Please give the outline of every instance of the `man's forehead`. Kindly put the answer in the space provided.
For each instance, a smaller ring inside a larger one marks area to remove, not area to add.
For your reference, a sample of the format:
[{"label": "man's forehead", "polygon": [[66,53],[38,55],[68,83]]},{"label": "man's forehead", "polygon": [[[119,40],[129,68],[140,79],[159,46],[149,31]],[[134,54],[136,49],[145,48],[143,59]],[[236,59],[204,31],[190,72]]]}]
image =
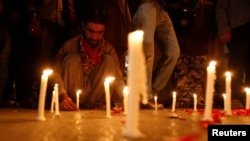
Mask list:
[{"label": "man's forehead", "polygon": [[105,25],[100,23],[88,22],[86,26],[88,28],[95,31],[101,31],[105,30]]}]

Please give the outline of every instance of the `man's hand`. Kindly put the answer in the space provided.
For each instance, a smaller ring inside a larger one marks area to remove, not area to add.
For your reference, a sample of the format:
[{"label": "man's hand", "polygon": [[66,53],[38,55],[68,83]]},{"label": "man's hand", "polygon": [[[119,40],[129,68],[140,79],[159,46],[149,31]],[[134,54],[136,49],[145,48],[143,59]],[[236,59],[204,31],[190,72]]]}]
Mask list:
[{"label": "man's hand", "polygon": [[77,111],[80,109],[78,108],[77,107],[70,97],[64,97],[62,101],[61,101],[59,106],[60,108],[60,110],[69,111]]},{"label": "man's hand", "polygon": [[228,31],[226,32],[225,32],[220,35],[219,34],[219,39],[221,42],[226,44],[226,43],[230,42],[230,41],[232,37],[231,33],[232,32]]}]

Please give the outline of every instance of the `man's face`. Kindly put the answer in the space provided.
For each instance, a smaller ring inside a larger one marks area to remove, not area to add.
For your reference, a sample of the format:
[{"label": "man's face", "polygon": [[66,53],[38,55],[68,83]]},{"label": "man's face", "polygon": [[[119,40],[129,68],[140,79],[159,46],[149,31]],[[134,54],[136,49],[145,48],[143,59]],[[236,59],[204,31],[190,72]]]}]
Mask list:
[{"label": "man's face", "polygon": [[92,22],[88,22],[86,26],[84,28],[84,33],[88,42],[91,47],[95,47],[99,45],[99,43],[103,40],[104,36],[105,29],[105,25],[101,24],[99,24]]}]

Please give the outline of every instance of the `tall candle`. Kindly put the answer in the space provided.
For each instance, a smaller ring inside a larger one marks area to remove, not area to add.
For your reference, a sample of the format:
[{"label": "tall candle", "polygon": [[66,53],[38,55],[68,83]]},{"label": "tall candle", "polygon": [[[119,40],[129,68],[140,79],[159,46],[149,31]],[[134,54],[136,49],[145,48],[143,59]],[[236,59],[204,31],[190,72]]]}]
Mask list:
[{"label": "tall candle", "polygon": [[128,113],[126,117],[126,125],[125,130],[123,134],[128,137],[138,137],[142,136],[142,134],[139,129],[138,127],[139,117],[140,94],[142,94],[142,103],[147,103],[147,82],[145,62],[145,58],[142,46],[143,36],[143,31],[139,30],[137,30],[128,34],[128,63],[129,61],[128,69],[128,82],[127,80],[129,90],[128,105]]},{"label": "tall candle", "polygon": [[123,99],[124,111],[125,116],[126,115],[128,111],[128,97],[129,91],[127,85],[125,88],[124,86],[123,93]]},{"label": "tall candle", "polygon": [[248,88],[245,88],[246,94],[246,100],[245,109],[249,109],[250,107],[250,88],[246,87]]},{"label": "tall candle", "polygon": [[53,71],[51,70],[44,70],[42,75],[41,78],[40,90],[39,97],[38,111],[38,115],[37,120],[46,120],[45,115],[44,117],[45,103],[46,94],[47,86],[48,77],[51,73],[52,74]]},{"label": "tall candle", "polygon": [[77,90],[76,95],[76,100],[77,108],[79,108],[79,101],[81,90]]},{"label": "tall candle", "polygon": [[227,109],[227,104],[226,103],[227,99],[226,101],[227,98],[225,93],[223,94],[223,98],[224,102],[223,100],[224,104],[224,111],[228,110]]},{"label": "tall candle", "polygon": [[226,103],[226,115],[232,115],[231,104],[231,73],[229,72],[227,72],[225,73],[226,77],[226,96],[227,94]]},{"label": "tall candle", "polygon": [[197,94],[193,94],[194,102],[194,112],[197,112]]},{"label": "tall candle", "polygon": [[111,82],[116,78],[112,77],[107,77],[105,80],[104,84],[105,90],[106,104],[106,117],[111,118],[111,106],[110,103],[111,105],[110,100],[110,85],[109,87],[110,83]]},{"label": "tall candle", "polygon": [[52,93],[51,106],[51,110],[50,110],[52,114],[54,112],[55,98],[55,93],[54,89]]},{"label": "tall candle", "polygon": [[216,77],[216,70],[215,65],[216,67],[216,63],[215,61],[211,61],[209,64],[208,68],[207,66],[207,71],[206,88],[206,93],[205,104],[205,108],[203,120],[208,121],[213,121],[212,114],[213,94],[214,96],[214,85]]},{"label": "tall candle", "polygon": [[172,94],[172,112],[175,112],[176,102],[176,94],[175,90]]}]

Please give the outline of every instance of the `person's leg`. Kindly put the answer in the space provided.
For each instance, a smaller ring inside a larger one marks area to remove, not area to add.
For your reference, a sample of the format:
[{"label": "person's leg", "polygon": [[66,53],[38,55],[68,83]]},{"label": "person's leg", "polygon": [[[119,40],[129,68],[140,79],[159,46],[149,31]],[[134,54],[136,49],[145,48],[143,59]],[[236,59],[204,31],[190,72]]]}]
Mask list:
[{"label": "person's leg", "polygon": [[229,53],[228,68],[230,72],[231,70],[232,76],[231,88],[232,90],[232,98],[235,99],[241,100],[241,102],[243,102],[244,90],[243,85],[244,87],[245,79],[245,65],[247,62],[247,53],[249,49],[249,31],[246,30],[246,26],[242,26],[232,30],[232,38],[229,44],[228,45]]},{"label": "person's leg", "polygon": [[[109,55],[106,55],[102,56],[102,62],[94,69],[89,78],[89,79],[91,86],[91,90],[90,95],[86,98],[85,105],[87,107],[92,108],[96,108],[105,104],[105,95],[104,86],[104,82],[107,77],[111,76],[115,77],[116,75],[114,59]],[[114,95],[112,95],[114,91],[113,87],[116,80],[115,80],[110,84],[110,88],[111,100],[113,96]]]},{"label": "person's leg", "polygon": [[166,21],[165,25],[163,25],[159,26],[155,34],[156,34],[159,48],[162,53],[162,56],[160,61],[159,62],[153,75],[153,80],[152,89],[153,93],[158,93],[162,90],[163,90],[171,76],[172,73],[174,69],[180,54],[179,44],[178,43],[174,29],[172,24],[171,21],[167,15],[163,15],[166,20]]},{"label": "person's leg", "polygon": [[[65,89],[66,93],[71,97],[73,101],[76,101],[76,94],[77,90],[81,90],[80,99],[80,103],[83,103],[88,93],[89,89],[89,85],[88,85],[86,77],[83,74],[81,62],[80,55],[76,53],[71,53],[66,56],[63,61],[62,68],[63,72],[62,73],[63,84],[59,83],[59,93],[63,91],[60,90]],[[62,88],[63,87],[65,88]]]}]

